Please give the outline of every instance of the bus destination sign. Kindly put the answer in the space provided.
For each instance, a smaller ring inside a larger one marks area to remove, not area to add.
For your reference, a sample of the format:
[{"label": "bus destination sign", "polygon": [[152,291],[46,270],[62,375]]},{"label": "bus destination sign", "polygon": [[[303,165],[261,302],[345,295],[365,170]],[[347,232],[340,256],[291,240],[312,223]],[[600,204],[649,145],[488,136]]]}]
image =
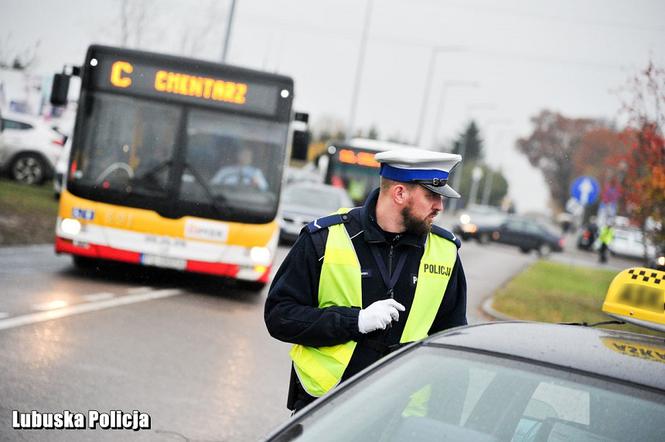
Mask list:
[{"label": "bus destination sign", "polygon": [[168,96],[195,104],[204,104],[233,109],[239,109],[273,116],[277,110],[281,90],[280,86],[247,81],[241,81],[210,75],[193,74],[184,70],[161,67],[124,59],[107,58],[98,61],[100,70],[93,77],[95,86],[101,89],[123,91],[156,97]]}]

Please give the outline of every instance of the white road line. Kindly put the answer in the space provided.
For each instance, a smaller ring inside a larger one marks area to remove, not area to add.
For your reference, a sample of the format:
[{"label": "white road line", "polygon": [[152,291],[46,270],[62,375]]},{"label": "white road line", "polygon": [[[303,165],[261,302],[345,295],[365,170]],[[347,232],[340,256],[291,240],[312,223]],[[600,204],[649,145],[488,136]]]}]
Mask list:
[{"label": "white road line", "polygon": [[136,287],[128,289],[127,289],[126,293],[131,294],[145,293],[146,292],[151,291],[154,289],[151,287],[147,287],[143,286],[145,287]]},{"label": "white road line", "polygon": [[37,313],[23,315],[0,320],[0,330],[12,328],[35,323],[47,321],[78,314],[96,311],[114,307],[179,295],[183,292],[178,289],[164,289],[141,294],[129,295],[92,303],[77,304],[69,307]]},{"label": "white road line", "polygon": [[81,298],[85,300],[87,302],[96,302],[113,298],[116,296],[114,293],[106,292],[102,292],[98,293],[86,295],[81,296]]}]

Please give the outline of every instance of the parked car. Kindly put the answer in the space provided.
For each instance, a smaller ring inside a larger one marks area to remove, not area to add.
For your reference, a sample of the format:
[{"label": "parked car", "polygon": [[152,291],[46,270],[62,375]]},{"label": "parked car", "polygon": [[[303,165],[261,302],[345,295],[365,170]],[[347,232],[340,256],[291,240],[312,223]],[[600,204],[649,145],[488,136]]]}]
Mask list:
[{"label": "parked car", "polygon": [[661,245],[660,247],[656,247],[655,253],[653,257],[649,261],[648,267],[659,270],[665,271],[665,245]]},{"label": "parked car", "polygon": [[279,219],[280,229],[280,240],[284,242],[294,242],[304,225],[320,217],[330,214],[343,207],[353,207],[353,203],[344,189],[322,184],[306,182],[301,182],[286,186],[282,193]]},{"label": "parked car", "polygon": [[65,137],[37,118],[21,114],[3,113],[1,121],[3,132],[3,140],[0,146],[0,168],[15,180],[27,184],[41,184],[44,180],[53,176],[55,165],[63,149]]},{"label": "parked car", "polygon": [[592,250],[595,242],[598,236],[598,226],[594,223],[586,223],[581,229],[578,235],[577,242],[577,248],[581,250]]},{"label": "parked car", "polygon": [[[637,259],[643,259],[645,250],[645,241],[642,233],[638,228],[624,227],[617,227],[615,230],[613,241],[609,244],[609,249],[612,255],[622,256],[623,257]],[[656,253],[655,247],[652,244],[646,243],[647,255],[647,259],[652,258]]]},{"label": "parked car", "polygon": [[65,145],[61,154],[56,163],[55,168],[53,180],[54,194],[56,199],[59,199],[60,195],[65,184],[67,169],[69,162],[69,158],[71,150],[71,136],[66,139]]},{"label": "parked car", "polygon": [[492,240],[497,242],[515,246],[519,248],[523,253],[528,253],[534,249],[542,256],[547,256],[551,251],[558,252],[563,251],[564,239],[560,236],[549,230],[537,222],[527,218],[510,217],[492,232]]},{"label": "parked car", "polygon": [[[505,441],[524,442],[553,441],[652,441],[663,439],[662,425],[665,414],[665,341],[660,337],[581,325],[568,325],[525,322],[493,322],[455,328],[406,346],[359,373],[301,411],[268,437],[267,441],[475,441],[488,442]],[[652,312],[639,306],[642,301],[639,297],[631,299],[632,287],[655,289],[656,282],[633,282],[631,273],[627,270],[618,275],[610,287],[603,309],[607,313],[633,322],[649,320],[655,330],[665,330],[665,314]],[[645,269],[632,269],[636,274]]]},{"label": "parked car", "polygon": [[489,242],[492,233],[506,218],[507,214],[496,207],[484,205],[472,205],[460,213],[459,222],[453,226],[453,232],[464,239],[474,238],[481,243],[485,243]]}]

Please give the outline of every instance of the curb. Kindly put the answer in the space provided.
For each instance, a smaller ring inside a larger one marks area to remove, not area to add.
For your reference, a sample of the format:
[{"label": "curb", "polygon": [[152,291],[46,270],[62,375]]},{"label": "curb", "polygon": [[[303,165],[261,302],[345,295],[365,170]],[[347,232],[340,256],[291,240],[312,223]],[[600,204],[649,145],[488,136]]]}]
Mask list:
[{"label": "curb", "polygon": [[504,321],[515,321],[520,319],[518,319],[500,312],[496,310],[492,307],[493,299],[493,295],[482,302],[481,306],[481,310],[487,315],[491,317],[495,320]]}]

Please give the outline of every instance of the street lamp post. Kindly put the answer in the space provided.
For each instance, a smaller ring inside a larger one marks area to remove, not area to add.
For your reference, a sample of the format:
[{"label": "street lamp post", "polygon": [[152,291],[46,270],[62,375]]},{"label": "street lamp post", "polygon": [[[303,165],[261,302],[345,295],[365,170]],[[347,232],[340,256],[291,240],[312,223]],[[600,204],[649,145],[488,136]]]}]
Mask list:
[{"label": "street lamp post", "polygon": [[472,171],[472,184],[470,192],[469,201],[469,205],[475,204],[476,202],[478,186],[478,183],[483,176],[483,171],[481,167],[477,166],[476,165]]},{"label": "street lamp post", "polygon": [[[460,184],[462,177],[462,173],[464,165],[464,158],[466,151],[466,141],[460,145],[460,152],[458,152],[462,157],[462,162],[456,167],[455,172],[453,179],[453,188],[460,189]],[[467,105],[466,116],[467,121],[471,110],[476,109],[494,110],[496,106],[492,103],[476,103],[468,106]],[[450,210],[454,211],[458,205],[458,199],[452,199],[451,204]]]},{"label": "street lamp post", "polygon": [[421,141],[425,115],[427,108],[433,74],[437,55],[442,52],[450,52],[461,51],[465,49],[465,47],[457,45],[452,45],[450,46],[434,46],[431,50],[424,90],[419,117],[415,141],[414,145],[419,145]]},{"label": "street lamp post", "polygon": [[231,0],[230,10],[229,11],[223,46],[221,61],[222,63],[226,63],[227,54],[230,41],[232,25],[233,21],[235,8],[236,0]]},{"label": "street lamp post", "polygon": [[[492,170],[488,170],[488,175],[485,180],[483,191],[482,200],[481,200],[483,205],[488,205],[492,190],[493,186],[494,177],[496,173]],[[512,120],[508,119],[500,119],[496,120],[492,120],[486,123],[487,128],[489,133],[489,129],[492,125],[503,124],[512,124]],[[502,170],[502,158],[499,162],[499,174]],[[488,135],[488,142],[489,140],[489,134]],[[501,140],[499,138],[499,143]]]},{"label": "street lamp post", "polygon": [[479,82],[461,81],[448,81],[443,83],[440,97],[435,114],[433,125],[431,143],[433,147],[436,142],[438,133],[440,133],[440,125],[444,108],[446,95],[449,88],[458,87],[479,87]]},{"label": "street lamp post", "polygon": [[368,0],[366,6],[363,29],[362,33],[357,65],[356,70],[351,99],[351,105],[347,127],[346,139],[351,139],[353,136],[358,98],[361,79],[368,36],[368,32],[370,24],[371,12],[373,4],[373,0]]}]

